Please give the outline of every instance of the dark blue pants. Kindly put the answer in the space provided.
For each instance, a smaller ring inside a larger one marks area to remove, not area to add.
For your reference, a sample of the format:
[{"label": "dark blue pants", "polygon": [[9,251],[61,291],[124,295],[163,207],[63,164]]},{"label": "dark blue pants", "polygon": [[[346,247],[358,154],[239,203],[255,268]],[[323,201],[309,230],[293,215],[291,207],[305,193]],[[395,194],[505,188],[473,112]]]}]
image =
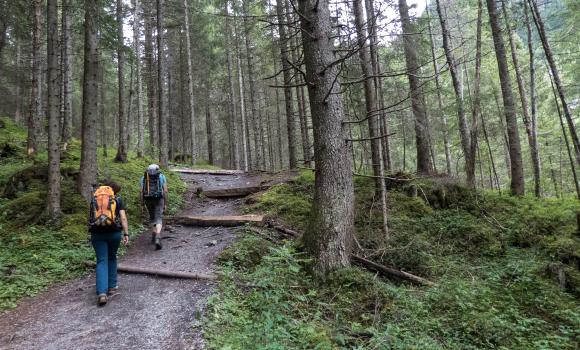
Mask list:
[{"label": "dark blue pants", "polygon": [[113,288],[117,287],[117,253],[121,239],[121,231],[108,233],[92,233],[91,239],[96,255],[96,289],[97,295],[107,293],[108,288]]}]

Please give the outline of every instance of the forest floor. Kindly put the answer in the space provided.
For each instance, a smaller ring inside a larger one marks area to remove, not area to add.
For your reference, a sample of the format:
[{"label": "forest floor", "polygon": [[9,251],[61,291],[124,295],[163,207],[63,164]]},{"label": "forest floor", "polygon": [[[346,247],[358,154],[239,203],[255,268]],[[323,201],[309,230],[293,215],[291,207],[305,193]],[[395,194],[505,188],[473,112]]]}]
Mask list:
[{"label": "forest floor", "polygon": [[[169,279],[142,275],[119,273],[119,293],[111,297],[107,305],[100,307],[96,306],[95,275],[91,274],[54,287],[36,296],[25,299],[15,308],[4,313],[0,319],[0,349],[199,349],[205,347],[201,327],[201,320],[208,297],[215,290],[216,282],[201,280]],[[214,271],[214,261],[221,251],[236,239],[236,228],[220,227],[189,227],[178,225],[165,225],[163,233],[163,249],[157,252],[150,243],[150,233],[143,233],[134,241],[120,262],[135,267],[209,274]],[[260,183],[261,177],[257,175],[243,174],[222,176],[216,175],[187,175],[181,177],[190,186],[187,195],[188,206],[181,214],[198,215],[230,215],[238,213],[242,199],[221,199],[199,198],[194,191],[200,186],[206,189],[252,186]]]}]

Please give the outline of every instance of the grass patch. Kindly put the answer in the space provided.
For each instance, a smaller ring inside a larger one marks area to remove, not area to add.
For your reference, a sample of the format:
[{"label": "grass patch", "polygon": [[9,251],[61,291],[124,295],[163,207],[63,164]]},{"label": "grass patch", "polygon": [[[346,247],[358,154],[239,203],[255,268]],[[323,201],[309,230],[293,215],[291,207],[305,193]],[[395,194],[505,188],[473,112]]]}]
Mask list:
[{"label": "grass patch", "polygon": [[[390,242],[382,241],[380,204],[373,200],[373,181],[357,177],[355,181],[357,214],[356,221],[358,239],[363,247],[377,253],[372,259],[436,280],[437,286],[429,288],[391,282],[355,267],[335,272],[323,283],[313,280],[309,274],[310,262],[300,250],[298,241],[277,245],[249,235],[227,250],[220,259],[223,276],[219,291],[210,301],[204,332],[210,348],[301,349],[576,349],[580,338],[580,304],[578,298],[578,249],[580,244],[576,231],[575,213],[580,209],[577,201],[567,200],[504,197],[493,193],[470,193],[456,184],[435,180],[422,182],[418,197],[410,196],[410,184],[396,184],[389,193]],[[274,187],[256,198],[249,210],[266,212],[299,229],[305,229],[313,192],[313,179],[309,173],[302,173],[294,182]],[[567,285],[562,289],[551,270],[554,266],[564,272]]]}]

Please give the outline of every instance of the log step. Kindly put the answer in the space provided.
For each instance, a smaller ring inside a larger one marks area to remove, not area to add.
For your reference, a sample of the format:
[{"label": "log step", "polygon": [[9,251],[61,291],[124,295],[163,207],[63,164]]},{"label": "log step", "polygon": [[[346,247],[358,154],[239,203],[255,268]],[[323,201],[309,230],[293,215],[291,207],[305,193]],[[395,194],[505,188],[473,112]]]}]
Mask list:
[{"label": "log step", "polygon": [[177,168],[173,168],[172,171],[181,173],[190,174],[195,174],[218,175],[233,175],[244,174],[244,171],[240,170],[236,170],[214,169],[197,169]]},{"label": "log step", "polygon": [[[150,275],[154,276],[171,278],[192,279],[216,280],[217,276],[212,274],[194,273],[190,272],[174,271],[153,269],[149,268],[145,268],[130,266],[123,264],[118,264],[117,270],[121,272]],[[95,262],[91,261],[85,261],[85,265],[91,267],[95,267]]]},{"label": "log step", "polygon": [[262,223],[264,219],[263,215],[240,215],[236,216],[179,216],[173,218],[172,222],[179,224],[191,226],[238,226],[243,225],[247,223]]},{"label": "log step", "polygon": [[206,190],[202,190],[202,192],[205,197],[214,198],[239,197],[245,196],[262,191],[270,187],[267,186],[245,186],[247,187],[230,188],[210,189]]}]

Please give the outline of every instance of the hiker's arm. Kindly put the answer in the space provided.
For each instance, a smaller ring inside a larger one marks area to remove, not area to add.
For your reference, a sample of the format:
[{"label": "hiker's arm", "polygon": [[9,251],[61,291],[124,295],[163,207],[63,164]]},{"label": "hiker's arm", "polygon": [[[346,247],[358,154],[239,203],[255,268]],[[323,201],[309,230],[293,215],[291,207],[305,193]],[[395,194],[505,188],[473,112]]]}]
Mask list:
[{"label": "hiker's arm", "polygon": [[163,188],[164,207],[164,211],[168,210],[167,209],[168,203],[168,188],[167,183],[164,183]]},{"label": "hiker's arm", "polygon": [[122,229],[123,233],[123,243],[126,245],[128,242],[129,237],[128,234],[128,222],[125,210],[120,210],[119,212],[121,220]]}]

